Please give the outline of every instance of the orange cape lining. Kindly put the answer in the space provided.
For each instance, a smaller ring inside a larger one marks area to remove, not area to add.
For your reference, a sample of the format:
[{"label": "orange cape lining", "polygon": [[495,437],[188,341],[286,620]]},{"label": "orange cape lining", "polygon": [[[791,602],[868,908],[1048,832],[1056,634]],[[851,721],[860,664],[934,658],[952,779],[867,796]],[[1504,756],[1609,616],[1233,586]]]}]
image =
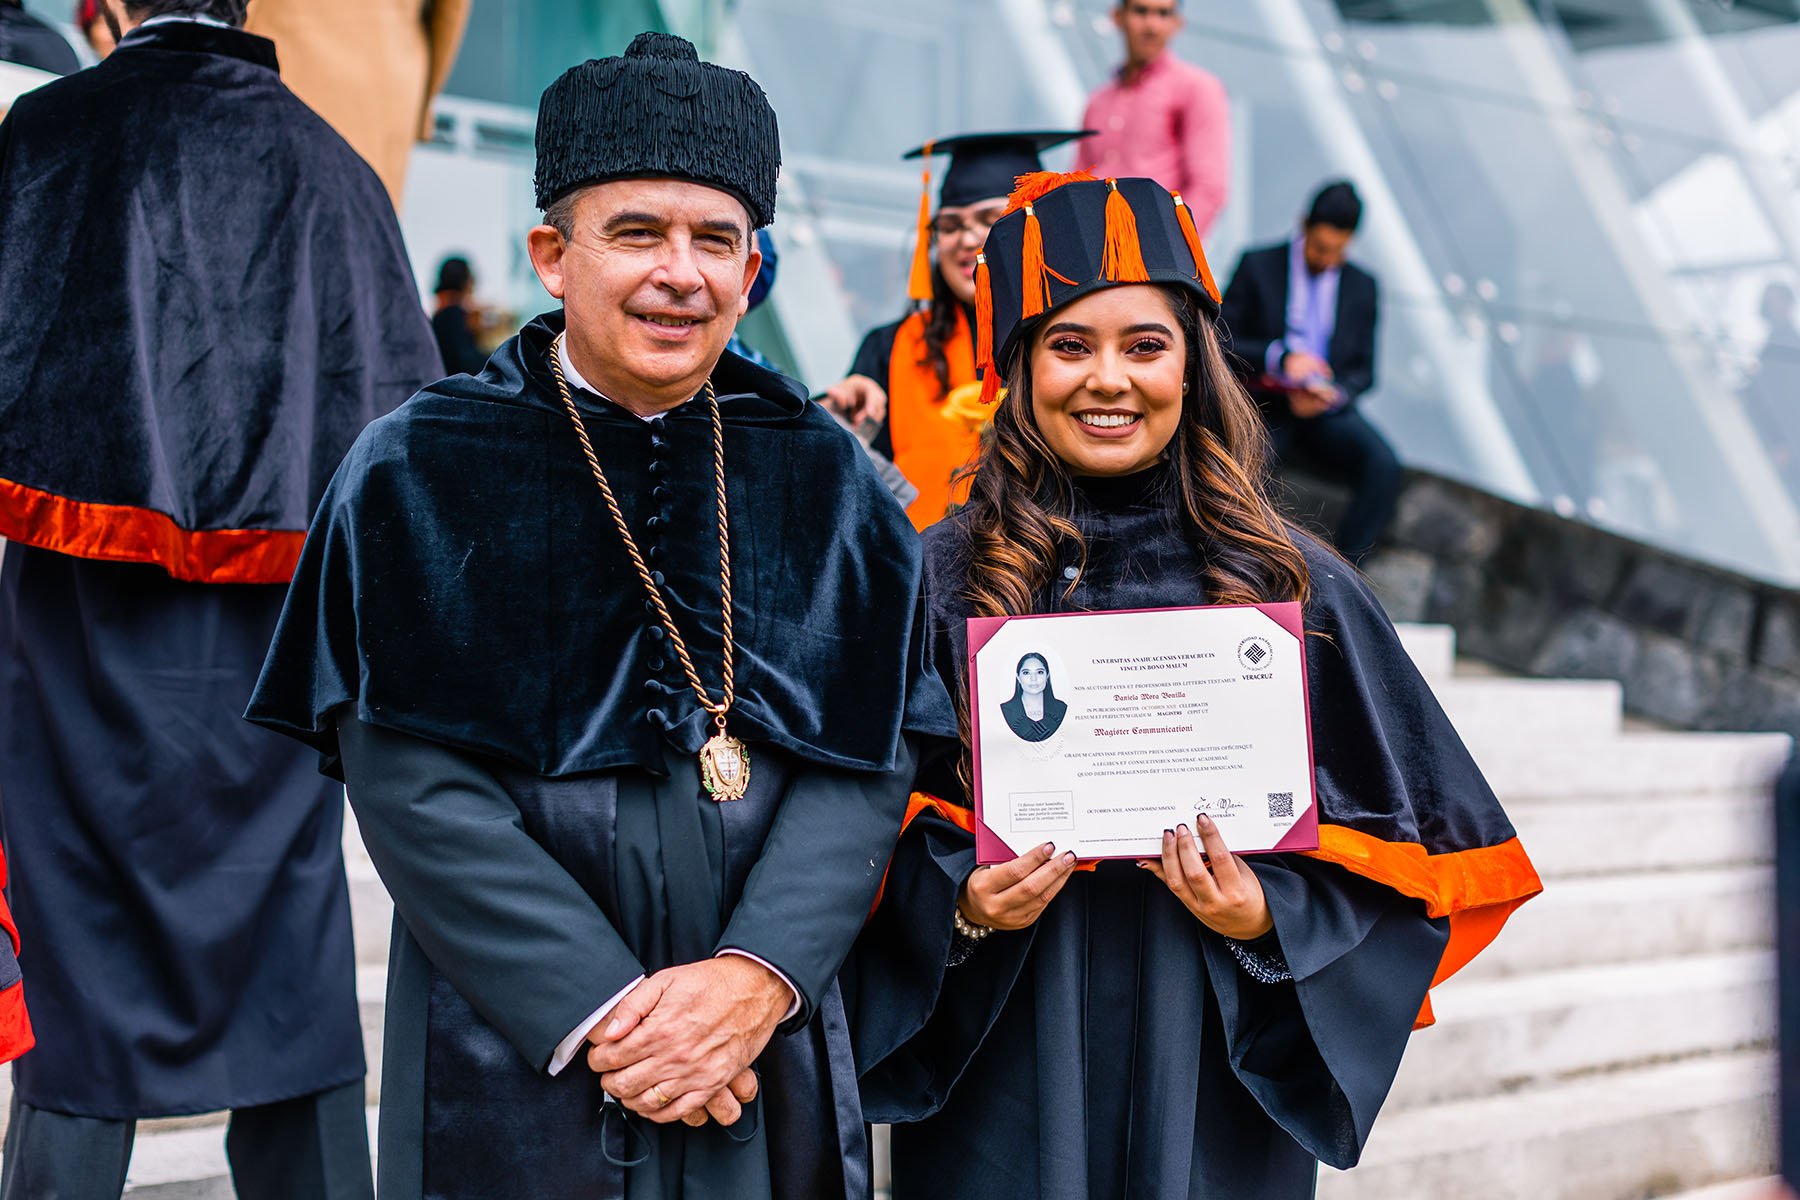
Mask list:
[{"label": "orange cape lining", "polygon": [[[925,313],[916,311],[900,325],[889,361],[889,426],[896,467],[919,491],[906,514],[919,531],[941,519],[951,504],[966,502],[971,481],[965,478],[952,487],[951,476],[975,457],[979,444],[979,435],[944,417],[947,394],[926,358],[924,343]],[[968,324],[958,307],[956,331],[944,346],[951,390],[976,381],[975,348]]]},{"label": "orange cape lining", "polygon": [[[1320,849],[1299,853],[1335,864],[1426,903],[1427,916],[1448,918],[1451,934],[1431,984],[1434,988],[1470,962],[1495,939],[1513,911],[1544,888],[1516,836],[1498,845],[1432,855],[1417,843],[1390,842],[1344,826],[1320,824]],[[971,810],[923,793],[912,794],[902,829],[923,812],[932,811],[972,833],[976,822]],[[1435,1022],[1428,994],[1413,1028],[1422,1028]],[[1094,870],[1096,860],[1079,864],[1077,870]]]},{"label": "orange cape lining", "polygon": [[165,514],[133,506],[77,501],[0,478],[0,536],[27,545],[91,560],[147,563],[160,566],[176,579],[208,583],[290,583],[306,535],[305,531],[261,530],[186,531]]},{"label": "orange cape lining", "polygon": [[[0,992],[0,1062],[9,1061],[31,1049],[36,1042],[24,1000],[22,980]],[[9,938],[15,957],[20,949],[17,931],[3,897],[0,897],[0,930]],[[0,888],[6,884],[6,866],[3,853],[0,853]]]}]

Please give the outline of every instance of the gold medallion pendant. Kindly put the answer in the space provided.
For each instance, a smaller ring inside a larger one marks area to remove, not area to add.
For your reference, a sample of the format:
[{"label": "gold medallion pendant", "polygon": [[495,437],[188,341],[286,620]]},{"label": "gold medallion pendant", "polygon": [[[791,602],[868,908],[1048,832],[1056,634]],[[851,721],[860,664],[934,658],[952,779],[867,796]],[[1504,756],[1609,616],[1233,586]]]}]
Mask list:
[{"label": "gold medallion pendant", "polygon": [[661,575],[652,573],[638,547],[598,459],[578,409],[572,400],[560,361],[560,347],[564,334],[558,334],[548,361],[565,411],[569,416],[581,450],[647,598],[702,709],[712,715],[717,732],[704,744],[698,756],[702,783],[713,800],[720,802],[740,800],[747,792],[751,765],[746,743],[726,732],[726,717],[735,699],[733,616],[729,530],[722,421],[718,400],[710,380],[703,385],[713,432],[715,497],[719,560],[723,679],[720,699],[713,700],[699,678],[686,645],[662,594]]},{"label": "gold medallion pendant", "polygon": [[746,794],[750,775],[750,760],[747,747],[743,741],[726,733],[721,723],[715,734],[703,746],[699,755],[702,782],[713,800],[722,803],[741,799]]}]

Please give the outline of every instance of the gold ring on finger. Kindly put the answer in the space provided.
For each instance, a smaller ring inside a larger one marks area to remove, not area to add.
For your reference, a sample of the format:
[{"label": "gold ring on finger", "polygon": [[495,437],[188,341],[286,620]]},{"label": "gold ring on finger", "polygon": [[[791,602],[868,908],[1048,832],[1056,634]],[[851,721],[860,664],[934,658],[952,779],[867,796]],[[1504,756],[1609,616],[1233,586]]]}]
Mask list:
[{"label": "gold ring on finger", "polygon": [[649,1090],[653,1095],[657,1103],[658,1108],[665,1107],[672,1103],[672,1098],[667,1096],[658,1085],[653,1084]]}]

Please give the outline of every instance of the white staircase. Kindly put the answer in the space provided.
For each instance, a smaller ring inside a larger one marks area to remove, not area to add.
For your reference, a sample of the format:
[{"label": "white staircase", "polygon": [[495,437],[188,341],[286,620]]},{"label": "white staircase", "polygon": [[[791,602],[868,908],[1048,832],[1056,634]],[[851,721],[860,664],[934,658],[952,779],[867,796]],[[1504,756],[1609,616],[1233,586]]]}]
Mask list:
[{"label": "white staircase", "polygon": [[[1526,680],[1456,672],[1450,630],[1410,625],[1402,637],[1502,798],[1547,885],[1480,959],[1433,995],[1438,1024],[1415,1036],[1361,1165],[1351,1172],[1321,1172],[1320,1200],[1640,1200],[1768,1200],[1773,1158],[1773,1023],[1769,793],[1788,746],[1783,736],[1626,731],[1616,683]],[[207,1200],[230,1197],[219,1116],[141,1126],[126,1193],[136,1200]],[[345,836],[372,1107],[377,1096],[390,905],[350,820]],[[885,1161],[877,1161],[877,1188],[885,1190]]]},{"label": "white staircase", "polygon": [[1480,959],[1433,993],[1437,1025],[1415,1035],[1360,1165],[1350,1172],[1322,1171],[1320,1200],[1625,1200],[1678,1195],[1686,1200],[1768,1200],[1774,1163],[1772,1046],[1774,1042],[1770,791],[1789,747],[1785,736],[1625,731],[1615,684],[1467,676],[1448,671],[1444,649],[1423,653],[1422,638],[1448,642],[1449,631],[1412,629],[1407,642],[1510,814],[1546,885]]}]

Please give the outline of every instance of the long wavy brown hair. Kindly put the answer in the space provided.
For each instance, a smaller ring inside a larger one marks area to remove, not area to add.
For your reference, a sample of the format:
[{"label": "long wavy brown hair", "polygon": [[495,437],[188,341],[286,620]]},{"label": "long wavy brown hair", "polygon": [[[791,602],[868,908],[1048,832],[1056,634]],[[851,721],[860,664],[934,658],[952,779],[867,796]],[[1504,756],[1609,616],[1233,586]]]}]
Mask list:
[{"label": "long wavy brown hair", "polygon": [[921,365],[930,364],[941,392],[947,394],[951,389],[947,344],[956,332],[958,313],[962,306],[947,282],[934,257],[931,275],[933,296],[929,302],[914,302],[907,312],[923,311],[925,316]]},{"label": "long wavy brown hair", "polygon": [[[1267,496],[1269,442],[1253,403],[1230,371],[1212,325],[1185,289],[1164,288],[1185,335],[1187,365],[1182,420],[1167,448],[1172,504],[1204,564],[1203,581],[1210,602],[1232,604],[1307,599],[1310,581],[1306,564],[1292,537],[1292,529]],[[1086,547],[1074,517],[1075,489],[1069,468],[1055,455],[1037,426],[1033,410],[1028,346],[1007,375],[1007,390],[973,466],[970,498],[966,506],[971,548],[965,592],[974,616],[1029,614],[1072,546],[1085,566]]]}]

